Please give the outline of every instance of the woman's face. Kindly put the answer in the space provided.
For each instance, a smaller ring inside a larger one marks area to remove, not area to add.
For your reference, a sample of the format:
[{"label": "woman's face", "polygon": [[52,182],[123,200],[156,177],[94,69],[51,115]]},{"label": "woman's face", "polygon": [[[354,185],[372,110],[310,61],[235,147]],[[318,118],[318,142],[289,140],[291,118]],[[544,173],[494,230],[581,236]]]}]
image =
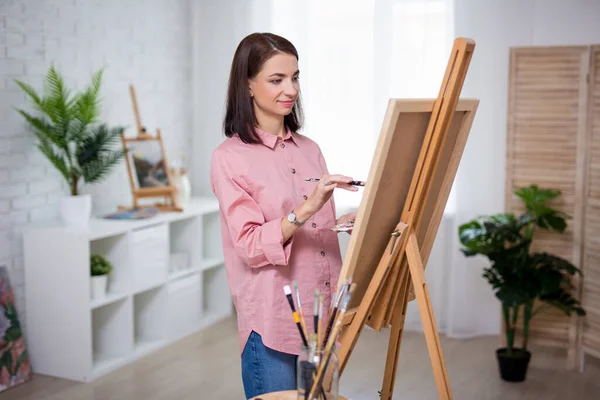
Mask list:
[{"label": "woman's face", "polygon": [[297,58],[292,55],[283,53],[278,53],[265,62],[261,71],[257,74],[255,78],[248,81],[251,95],[253,99],[254,108],[257,115],[264,114],[272,116],[279,116],[283,117],[291,112],[294,104],[298,97],[299,91],[299,75]]}]

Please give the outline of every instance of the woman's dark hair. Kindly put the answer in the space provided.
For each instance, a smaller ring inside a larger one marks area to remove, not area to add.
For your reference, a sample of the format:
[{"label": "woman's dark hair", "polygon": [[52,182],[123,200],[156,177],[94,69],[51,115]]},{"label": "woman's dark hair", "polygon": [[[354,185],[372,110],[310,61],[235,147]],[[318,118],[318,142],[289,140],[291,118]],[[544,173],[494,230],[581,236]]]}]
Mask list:
[{"label": "woman's dark hair", "polygon": [[[226,113],[224,121],[224,131],[226,136],[230,137],[237,133],[242,141],[246,143],[262,143],[255,130],[257,123],[252,100],[248,90],[248,79],[254,78],[259,72],[266,61],[278,53],[284,53],[292,55],[298,59],[298,53],[293,44],[286,39],[271,33],[253,33],[244,38],[238,46],[234,55],[231,67],[226,102]],[[291,110],[284,118],[284,125],[292,132],[297,132],[301,126],[302,118],[302,111],[300,101],[300,95]]]}]

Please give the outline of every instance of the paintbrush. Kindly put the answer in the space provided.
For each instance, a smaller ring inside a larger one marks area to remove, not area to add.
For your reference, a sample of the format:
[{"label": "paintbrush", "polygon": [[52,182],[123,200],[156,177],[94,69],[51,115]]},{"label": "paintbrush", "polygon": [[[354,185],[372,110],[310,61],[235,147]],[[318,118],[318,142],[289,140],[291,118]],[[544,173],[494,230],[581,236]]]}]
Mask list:
[{"label": "paintbrush", "polygon": [[318,342],[317,346],[319,350],[322,348],[322,338],[323,340],[322,331],[323,310],[324,294],[321,292],[319,296],[318,315],[319,315],[318,324],[318,328],[317,332]]},{"label": "paintbrush", "polygon": [[316,395],[317,388],[322,388],[323,378],[329,362],[342,326],[342,324],[351,295],[356,285],[352,285],[347,292],[339,308],[339,312],[336,319],[335,324],[331,332],[329,339],[326,344],[322,359],[318,367],[317,373],[310,392],[308,398],[311,399]]},{"label": "paintbrush", "polygon": [[288,300],[290,307],[292,311],[294,320],[298,328],[302,340],[304,345],[308,348],[308,344],[307,339],[302,328],[298,314],[296,311],[292,297],[292,291],[289,285],[285,285],[284,288],[284,292]]},{"label": "paintbrush", "polygon": [[[360,186],[362,187],[366,185],[366,182],[362,181],[351,181],[346,184],[348,184],[354,186]],[[318,178],[306,178],[305,181],[312,182],[318,182],[321,180]]]},{"label": "paintbrush", "polygon": [[339,305],[343,295],[349,286],[349,284],[343,284],[338,292],[331,311],[324,338],[324,344],[326,344],[329,338],[330,333],[334,322],[335,322],[337,315]]},{"label": "paintbrush", "polygon": [[292,283],[294,287],[294,289],[296,300],[296,304],[300,320],[300,323],[305,335],[308,339],[309,333],[306,327],[306,323],[304,317],[303,310],[301,304],[299,289],[296,281],[294,280]]}]

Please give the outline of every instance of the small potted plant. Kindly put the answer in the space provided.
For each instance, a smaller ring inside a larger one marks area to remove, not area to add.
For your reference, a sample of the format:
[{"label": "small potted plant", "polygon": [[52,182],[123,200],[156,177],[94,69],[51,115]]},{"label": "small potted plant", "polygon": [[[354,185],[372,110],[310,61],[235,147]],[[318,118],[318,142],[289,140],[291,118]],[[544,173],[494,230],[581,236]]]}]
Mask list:
[{"label": "small potted plant", "polygon": [[64,80],[52,65],[45,76],[44,93],[38,94],[32,86],[20,80],[15,80],[32,102],[37,116],[18,108],[17,110],[30,125],[37,140],[37,147],[60,173],[70,189],[70,196],[65,196],[61,199],[60,212],[63,222],[69,226],[84,226],[88,223],[91,212],[91,198],[89,194],[80,194],[80,184],[82,180],[89,184],[99,182],[108,176],[108,172],[124,157],[123,149],[113,148],[119,141],[123,127],[110,127],[100,121],[100,89],[103,73],[102,69],[93,74],[91,85],[84,90],[71,95],[71,90],[66,87]]},{"label": "small potted plant", "polygon": [[108,282],[108,276],[112,271],[112,265],[106,258],[98,254],[92,254],[90,258],[91,278],[91,295],[92,299],[96,299],[103,298],[106,294]]},{"label": "small potted plant", "polygon": [[[581,317],[586,314],[579,301],[572,297],[570,293],[572,286],[570,278],[582,272],[569,261],[546,252],[531,252],[531,245],[537,228],[563,233],[567,227],[566,215],[550,207],[547,203],[560,196],[560,190],[542,189],[535,185],[519,188],[514,193],[524,202],[525,210],[518,218],[512,213],[503,213],[475,218],[459,227],[459,240],[464,247],[460,250],[468,257],[478,255],[486,256],[492,264],[484,269],[483,276],[491,285],[502,306],[506,347],[500,348],[496,351],[501,378],[506,381],[519,382],[525,380],[527,370],[531,355],[527,348],[530,323],[533,317],[548,306],[558,308],[568,315],[574,312]],[[520,347],[515,347],[515,337],[519,320],[521,321],[523,341]]]}]

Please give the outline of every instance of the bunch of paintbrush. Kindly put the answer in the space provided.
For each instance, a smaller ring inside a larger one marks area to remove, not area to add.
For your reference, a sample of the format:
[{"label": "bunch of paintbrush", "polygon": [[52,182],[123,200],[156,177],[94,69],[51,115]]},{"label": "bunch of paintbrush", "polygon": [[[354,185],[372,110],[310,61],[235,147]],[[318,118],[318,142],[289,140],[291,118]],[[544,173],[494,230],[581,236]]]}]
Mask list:
[{"label": "bunch of paintbrush", "polygon": [[305,399],[314,399],[318,392],[323,393],[323,385],[325,377],[332,354],[335,350],[337,340],[341,331],[343,321],[352,293],[355,288],[356,284],[345,283],[340,287],[334,300],[330,311],[327,326],[323,340],[319,342],[320,355],[319,362],[316,368],[316,372],[311,389]]},{"label": "bunch of paintbrush", "polygon": [[[289,303],[303,343],[307,350],[308,361],[318,360],[311,374],[307,377],[305,399],[314,399],[317,392],[325,398],[325,393],[323,387],[323,378],[340,332],[348,303],[355,286],[348,281],[343,284],[332,299],[330,308],[327,317],[323,314],[324,302],[324,295],[317,288],[314,293],[313,304],[313,332],[309,334],[303,314],[297,282],[293,281],[296,300],[295,306],[292,296],[292,290],[288,284],[283,289]],[[311,389],[311,398],[307,388]],[[316,357],[317,353],[321,356]]]}]

